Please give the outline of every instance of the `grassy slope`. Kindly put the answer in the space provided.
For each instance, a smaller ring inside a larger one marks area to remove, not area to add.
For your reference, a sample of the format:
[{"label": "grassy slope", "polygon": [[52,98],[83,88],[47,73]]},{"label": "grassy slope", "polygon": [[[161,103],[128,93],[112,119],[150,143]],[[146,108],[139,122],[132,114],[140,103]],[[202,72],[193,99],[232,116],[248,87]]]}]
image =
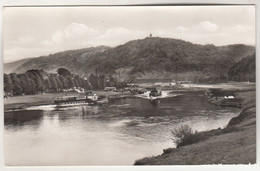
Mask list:
[{"label": "grassy slope", "polygon": [[255,91],[246,91],[237,93],[243,99],[246,106],[244,107],[239,115],[231,120],[226,128],[221,130],[221,129],[214,130],[200,133],[202,138],[199,142],[192,144],[180,147],[176,149],[167,149],[168,153],[163,154],[155,157],[149,157],[136,161],[135,165],[180,165],[215,164],[241,164],[256,163],[256,119],[255,96]]}]

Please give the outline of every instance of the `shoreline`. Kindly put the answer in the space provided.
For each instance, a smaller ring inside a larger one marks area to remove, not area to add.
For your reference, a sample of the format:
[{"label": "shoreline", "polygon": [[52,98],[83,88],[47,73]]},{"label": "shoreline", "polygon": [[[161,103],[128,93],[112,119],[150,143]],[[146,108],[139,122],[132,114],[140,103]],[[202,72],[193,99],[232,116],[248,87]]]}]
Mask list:
[{"label": "shoreline", "polygon": [[[25,107],[39,105],[51,105],[52,103],[53,98],[66,95],[65,94],[65,92],[59,92],[55,93],[48,93],[32,95],[26,95],[7,97],[9,98],[4,99],[4,110],[5,112],[9,110],[10,109],[22,109]],[[98,91],[93,91],[93,94],[108,96],[108,99],[124,98],[129,97],[137,97],[139,96],[133,95],[129,92],[118,92]],[[197,92],[203,91],[206,89],[190,88],[185,88],[183,89],[178,89],[164,90],[166,91],[170,91],[170,93],[178,93]],[[72,92],[67,94],[68,96],[71,95],[80,95],[77,93]],[[27,97],[27,101],[25,103],[24,98]]]},{"label": "shoreline", "polygon": [[[237,90],[235,92],[238,97],[243,101],[244,105],[240,112],[238,116],[231,118],[231,119],[225,128],[221,129],[221,128],[207,131],[199,132],[197,136],[199,140],[186,145],[181,146],[177,148],[172,148],[164,149],[162,154],[157,156],[146,157],[135,161],[134,165],[183,165],[218,164],[252,164],[256,163],[256,106],[255,89],[241,91]],[[215,103],[209,100],[207,101],[213,105],[220,105],[217,103]]]},{"label": "shoreline", "polygon": [[[63,92],[59,92],[55,93],[49,93],[33,95],[29,95],[17,96],[9,97],[6,99],[4,99],[4,110],[13,108],[16,109],[21,109],[25,107],[37,105],[51,105],[52,103],[53,98],[60,97],[58,96],[63,96],[66,94]],[[130,96],[130,94],[121,94],[121,92],[113,92],[97,91],[93,91],[93,93],[95,93],[99,95],[107,95],[108,93],[109,98],[113,98],[126,97]],[[78,95],[78,93],[69,93],[66,95]],[[24,98],[27,97],[27,101],[25,102],[24,103]]]}]

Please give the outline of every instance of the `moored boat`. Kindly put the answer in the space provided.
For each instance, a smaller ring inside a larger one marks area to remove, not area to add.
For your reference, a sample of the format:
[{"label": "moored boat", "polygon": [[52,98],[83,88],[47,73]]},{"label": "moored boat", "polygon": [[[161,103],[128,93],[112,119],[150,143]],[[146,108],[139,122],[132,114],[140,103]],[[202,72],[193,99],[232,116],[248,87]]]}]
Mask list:
[{"label": "moored boat", "polygon": [[86,98],[86,96],[80,97],[82,96],[64,96],[56,98],[53,101],[53,103],[59,106],[71,106],[76,105],[89,104],[90,100],[89,102]]},{"label": "moored boat", "polygon": [[152,100],[159,98],[162,94],[162,92],[161,91],[156,89],[157,88],[152,88],[150,93],[149,94],[149,98]]},{"label": "moored boat", "polygon": [[101,104],[108,103],[108,99],[107,96],[101,95],[97,96],[99,95],[94,94],[91,92],[87,92],[86,95],[87,95],[86,98],[91,101],[95,104]]},{"label": "moored boat", "polygon": [[108,98],[105,96],[99,96],[96,102],[98,104],[103,104],[108,103]]},{"label": "moored boat", "polygon": [[107,101],[109,100],[105,97],[96,95],[91,92],[87,92],[85,95],[73,96],[64,96],[53,99],[53,103],[59,106],[66,106],[83,105],[88,105],[101,104],[109,102]]}]

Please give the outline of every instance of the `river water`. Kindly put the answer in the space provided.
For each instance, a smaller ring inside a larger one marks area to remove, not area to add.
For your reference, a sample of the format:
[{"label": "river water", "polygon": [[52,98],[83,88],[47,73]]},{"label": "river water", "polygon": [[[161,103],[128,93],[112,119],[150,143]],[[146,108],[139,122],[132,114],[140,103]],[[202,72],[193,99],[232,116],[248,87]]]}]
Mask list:
[{"label": "river water", "polygon": [[230,119],[239,114],[239,109],[229,108],[223,108],[209,104],[200,92],[194,93],[172,94],[157,101],[151,101],[145,98],[137,97],[129,97],[114,99],[110,99],[108,104],[96,106],[83,106],[65,107],[61,108],[54,105],[30,106],[22,110],[16,110],[5,112],[4,151],[5,161],[7,165],[25,166],[44,165],[131,165],[138,159],[149,156],[162,154],[163,149],[175,146],[171,139],[171,131],[183,125],[190,125],[194,130],[201,131],[225,127]]}]

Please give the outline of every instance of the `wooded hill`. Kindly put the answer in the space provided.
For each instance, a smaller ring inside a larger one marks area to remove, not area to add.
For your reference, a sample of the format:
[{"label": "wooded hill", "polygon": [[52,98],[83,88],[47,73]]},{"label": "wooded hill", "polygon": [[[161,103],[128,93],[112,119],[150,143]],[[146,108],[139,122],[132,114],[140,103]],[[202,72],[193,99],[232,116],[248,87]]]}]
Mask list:
[{"label": "wooded hill", "polygon": [[101,53],[110,48],[111,47],[103,46],[97,46],[99,47],[84,48],[86,49],[70,50],[66,51],[48,55],[49,56],[43,56],[36,58],[34,58],[24,63],[16,68],[13,72],[18,73],[22,73],[28,71],[26,70],[35,69],[42,69],[47,72],[50,73],[55,73],[57,69],[62,67],[68,69],[73,73],[82,75],[83,74],[82,69],[86,67],[85,63],[86,64],[88,60],[88,58],[97,53]]},{"label": "wooded hill", "polygon": [[236,63],[229,69],[228,74],[229,80],[234,81],[246,81],[255,82],[256,78],[256,63],[255,54],[254,54],[247,57]]},{"label": "wooded hill", "polygon": [[[178,80],[189,80],[197,82],[208,82],[225,81],[233,76],[228,75],[230,68],[235,64],[245,58],[255,53],[255,47],[239,44],[223,46],[205,45],[199,45],[177,39],[153,37],[149,37],[139,40],[134,40],[113,48],[102,46],[91,48],[61,52],[32,59],[24,63],[14,70],[14,72],[24,72],[30,69],[43,69],[48,72],[51,72],[59,67],[63,67],[68,69],[72,72],[82,75],[89,75],[97,70],[99,74],[111,74],[120,77],[120,79],[126,80],[138,78],[145,78],[149,79],[158,78],[168,78]],[[231,75],[236,73],[230,72]]]}]

